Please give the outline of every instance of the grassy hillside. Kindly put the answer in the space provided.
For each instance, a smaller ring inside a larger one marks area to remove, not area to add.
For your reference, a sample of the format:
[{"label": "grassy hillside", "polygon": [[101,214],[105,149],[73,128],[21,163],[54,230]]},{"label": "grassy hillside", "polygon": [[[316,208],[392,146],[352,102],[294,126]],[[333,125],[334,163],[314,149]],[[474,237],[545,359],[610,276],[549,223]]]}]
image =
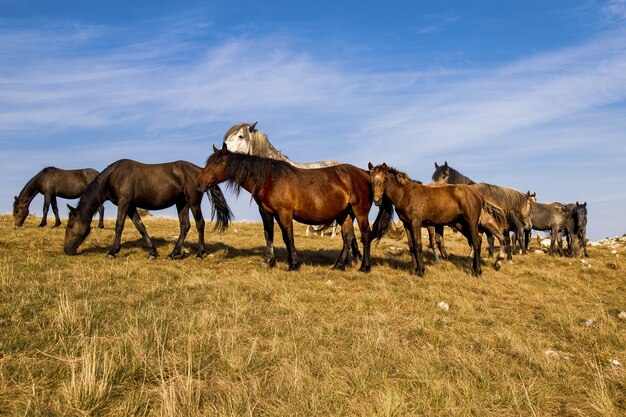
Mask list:
[{"label": "grassy hillside", "polygon": [[[177,220],[145,218],[146,227],[157,243],[160,257],[151,261],[134,226],[127,222],[121,254],[112,261],[105,256],[113,241],[113,223],[108,221],[104,230],[94,230],[74,258],[62,252],[64,229],[36,228],[37,221],[29,217],[24,228],[14,230],[10,216],[0,216],[0,414],[5,415],[435,415],[571,415],[614,416],[626,414],[626,320],[618,317],[626,307],[626,248],[590,247],[589,267],[578,260],[533,253],[524,257],[518,256],[496,273],[485,260],[483,277],[472,279],[465,261],[467,247],[456,234],[446,234],[452,261],[433,264],[429,253],[423,280],[407,273],[410,260],[405,243],[384,239],[373,250],[373,270],[365,276],[353,269],[343,272],[330,270],[341,245],[340,238],[304,237],[304,226],[297,225],[296,244],[304,264],[299,272],[286,272],[284,243],[277,238],[278,267],[270,270],[261,264],[264,242],[260,223],[237,223],[224,234],[207,233],[210,255],[203,260],[193,258],[197,236],[193,227],[187,239],[188,257],[173,261],[165,259],[178,233]],[[442,300],[450,306],[448,312],[437,306]]]}]

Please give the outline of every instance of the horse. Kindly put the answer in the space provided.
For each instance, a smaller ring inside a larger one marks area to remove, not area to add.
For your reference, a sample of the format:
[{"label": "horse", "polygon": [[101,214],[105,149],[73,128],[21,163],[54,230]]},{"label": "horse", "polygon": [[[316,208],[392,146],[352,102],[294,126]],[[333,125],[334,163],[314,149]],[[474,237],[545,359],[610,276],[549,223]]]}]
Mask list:
[{"label": "horse", "polygon": [[[556,242],[559,238],[559,234],[563,232],[572,239],[572,243],[570,244],[570,248],[574,248],[578,243],[578,234],[576,233],[575,218],[572,209],[561,203],[556,202],[552,203],[541,203],[533,202],[531,214],[532,228],[538,231],[550,231],[551,239],[549,254],[553,256],[556,251],[561,256],[563,256],[560,240],[557,249]],[[531,231],[526,231],[528,237]]]},{"label": "horse", "polygon": [[295,247],[293,233],[293,220],[306,224],[327,224],[334,220],[341,224],[342,230],[343,247],[333,267],[341,270],[345,268],[352,242],[355,238],[353,224],[354,218],[358,222],[363,246],[363,255],[360,272],[370,272],[370,244],[373,239],[380,240],[391,222],[393,208],[386,199],[383,203],[371,230],[368,217],[372,202],[372,194],[368,172],[348,164],[344,164],[315,169],[300,169],[284,161],[231,152],[224,143],[221,149],[213,148],[213,153],[207,160],[206,165],[198,177],[197,184],[199,191],[227,180],[229,186],[238,194],[242,188],[249,192],[260,208],[266,243],[265,261],[271,268],[276,264],[273,241],[274,227],[274,219],[278,222],[287,250],[288,271],[297,270],[301,265]]},{"label": "horse", "polygon": [[[231,152],[241,153],[251,155],[283,161],[302,169],[312,169],[338,165],[343,163],[335,160],[329,160],[307,163],[299,163],[291,160],[284,154],[277,149],[269,140],[266,134],[256,129],[257,122],[252,124],[242,123],[235,124],[225,133],[223,141]],[[319,233],[323,236],[325,230],[331,228],[331,237],[336,237],[336,229],[338,226],[335,221],[328,225],[307,225],[306,232],[307,237],[312,229],[314,233]],[[352,248],[353,256],[357,259],[361,257],[357,242],[355,239]]]},{"label": "horse", "polygon": [[[432,180],[436,183],[445,184],[467,184],[476,192],[489,202],[503,209],[508,221],[503,233],[507,250],[507,258],[512,260],[512,253],[510,241],[510,231],[519,231],[515,236],[520,239],[520,245],[522,249],[522,253],[526,255],[526,245],[524,241],[525,237],[523,231],[531,230],[532,224],[530,216],[531,208],[531,199],[536,195],[529,192],[524,194],[512,188],[504,187],[483,183],[477,183],[449,166],[446,160],[444,165],[440,166],[435,161],[435,170],[432,176]],[[489,255],[492,255],[493,239],[489,237]]]},{"label": "horse", "polygon": [[[587,203],[585,202],[581,204],[577,201],[577,202],[564,205],[572,212],[574,220],[574,233],[577,237],[582,248],[585,257],[589,257],[586,245],[587,241],[586,236],[587,214]],[[572,254],[576,257],[578,248],[573,247],[574,253]],[[572,247],[572,242],[569,242],[571,248]]]},{"label": "horse", "polygon": [[374,167],[370,161],[368,165],[370,173],[370,180],[373,188],[375,204],[380,204],[383,197],[387,197],[393,205],[405,228],[414,265],[414,273],[420,276],[424,276],[425,268],[422,254],[421,229],[423,225],[436,227],[451,226],[457,227],[466,238],[473,252],[472,274],[478,277],[482,273],[480,258],[481,237],[479,233],[479,223],[483,210],[495,214],[500,212],[498,208],[490,204],[466,185],[446,185],[433,187],[424,185],[420,182],[412,180],[404,173],[392,167],[388,167],[386,163]]},{"label": "horse", "polygon": [[[205,254],[204,231],[205,224],[201,209],[202,193],[196,190],[196,179],[201,172],[201,168],[187,161],[179,161],[156,164],[144,164],[133,160],[123,159],[111,164],[91,182],[81,197],[77,207],[68,206],[70,213],[65,233],[64,252],[70,255],[75,255],[78,248],[90,232],[90,224],[89,220],[97,208],[105,201],[109,200],[118,207],[113,248],[107,253],[112,259],[121,249],[121,238],[126,216],[130,218],[143,238],[148,249],[150,258],[157,258],[157,253],[155,245],[150,238],[136,209],[160,210],[176,204],[180,227],[180,233],[174,248],[168,256],[171,260],[180,254],[182,245],[190,228],[189,215],[190,208],[194,218],[199,237],[199,246],[197,257],[202,258]],[[215,230],[223,230],[228,227],[232,214],[219,187],[210,187],[209,198],[212,204],[212,218],[216,219]]]},{"label": "horse", "polygon": [[[62,224],[58,213],[57,197],[68,199],[74,199],[80,197],[91,181],[97,177],[99,172],[94,169],[89,168],[72,170],[65,170],[54,167],[46,167],[29,180],[20,192],[18,196],[14,196],[13,211],[14,226],[21,227],[29,213],[29,206],[36,195],[40,193],[44,196],[43,215],[39,227],[44,227],[47,223],[47,216],[50,204],[55,217],[55,222],[53,227],[57,227]],[[98,228],[104,228],[103,220],[104,212],[104,206],[101,205],[98,209],[99,213],[99,219]]]}]

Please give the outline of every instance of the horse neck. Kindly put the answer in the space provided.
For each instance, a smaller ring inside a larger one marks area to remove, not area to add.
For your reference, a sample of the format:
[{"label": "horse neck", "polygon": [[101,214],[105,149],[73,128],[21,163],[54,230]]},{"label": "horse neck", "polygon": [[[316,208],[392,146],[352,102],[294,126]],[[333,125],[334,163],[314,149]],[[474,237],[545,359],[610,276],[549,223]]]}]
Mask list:
[{"label": "horse neck", "polygon": [[464,184],[471,185],[476,183],[468,177],[465,176],[459,172],[453,169],[452,168],[450,178],[448,182],[451,184]]},{"label": "horse neck", "polygon": [[41,171],[27,182],[27,183],[20,192],[17,199],[21,200],[26,200],[29,205],[39,191],[39,184],[43,171]]},{"label": "horse neck", "polygon": [[112,169],[108,168],[104,171],[89,184],[86,190],[82,194],[76,209],[80,218],[85,221],[90,221],[93,216],[98,209],[109,197],[107,186],[108,178]]},{"label": "horse neck", "polygon": [[[402,186],[395,177],[394,175],[388,175],[386,184],[385,189],[385,195],[387,196],[394,206],[397,206],[398,204],[407,193],[407,189],[411,183],[408,183]],[[414,185],[419,185],[418,183]]]}]

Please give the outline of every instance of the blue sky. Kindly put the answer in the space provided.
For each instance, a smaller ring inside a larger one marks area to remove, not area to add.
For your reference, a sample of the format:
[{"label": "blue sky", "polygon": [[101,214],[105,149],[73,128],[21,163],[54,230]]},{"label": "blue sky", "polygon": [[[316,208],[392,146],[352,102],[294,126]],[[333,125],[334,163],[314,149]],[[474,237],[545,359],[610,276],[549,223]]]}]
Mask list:
[{"label": "blue sky", "polygon": [[[201,165],[229,127],[240,121],[253,122],[291,159],[303,162],[334,158],[366,168],[367,162],[393,164],[417,179],[429,182],[435,161],[448,163],[475,180],[537,192],[540,201],[589,202],[589,235],[594,239],[626,232],[626,0],[542,1],[510,2],[425,1],[293,2],[118,1],[0,1],[0,213],[10,213],[12,200],[29,178],[44,166],[101,168],[123,157],[150,163],[185,159]],[[237,219],[257,220],[256,209],[243,194],[238,201],[230,197]],[[42,198],[36,198],[30,210],[40,216]]]}]

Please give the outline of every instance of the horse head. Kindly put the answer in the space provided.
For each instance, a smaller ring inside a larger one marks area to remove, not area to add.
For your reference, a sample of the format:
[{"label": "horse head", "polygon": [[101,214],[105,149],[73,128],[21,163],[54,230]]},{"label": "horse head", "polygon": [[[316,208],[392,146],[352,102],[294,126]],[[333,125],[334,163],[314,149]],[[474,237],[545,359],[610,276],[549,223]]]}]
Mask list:
[{"label": "horse head", "polygon": [[533,207],[536,202],[536,192],[531,193],[529,190],[525,195],[525,203],[522,207],[520,212],[524,226],[524,230],[528,230],[532,229],[531,212]]},{"label": "horse head", "polygon": [[224,174],[227,162],[227,157],[230,152],[227,148],[227,145],[224,141],[222,148],[219,149],[213,145],[213,154],[208,158],[204,168],[199,175],[197,181],[197,190],[203,192],[209,188],[224,180]]},{"label": "horse head", "polygon": [[29,213],[29,203],[23,200],[16,196],[14,196],[13,211],[14,225],[17,227],[21,227],[23,224]]},{"label": "horse head", "polygon": [[252,123],[254,124],[240,123],[235,125],[228,130],[224,136],[224,143],[228,149],[232,152],[248,154],[253,154],[254,142],[257,136],[264,135],[255,128],[258,122]]},{"label": "horse head", "polygon": [[432,176],[432,181],[436,183],[444,184],[449,182],[450,172],[450,168],[446,160],[442,166],[438,165],[435,161],[435,170]]},{"label": "horse head", "polygon": [[382,199],[385,192],[387,179],[388,169],[386,163],[376,166],[369,162],[368,167],[370,175],[370,181],[372,186],[373,192],[373,202],[378,206],[382,203]]},{"label": "horse head", "polygon": [[64,240],[64,250],[67,255],[75,255],[79,246],[83,242],[90,232],[91,228],[91,217],[86,221],[79,216],[77,209],[76,209],[68,204],[69,215]]}]

